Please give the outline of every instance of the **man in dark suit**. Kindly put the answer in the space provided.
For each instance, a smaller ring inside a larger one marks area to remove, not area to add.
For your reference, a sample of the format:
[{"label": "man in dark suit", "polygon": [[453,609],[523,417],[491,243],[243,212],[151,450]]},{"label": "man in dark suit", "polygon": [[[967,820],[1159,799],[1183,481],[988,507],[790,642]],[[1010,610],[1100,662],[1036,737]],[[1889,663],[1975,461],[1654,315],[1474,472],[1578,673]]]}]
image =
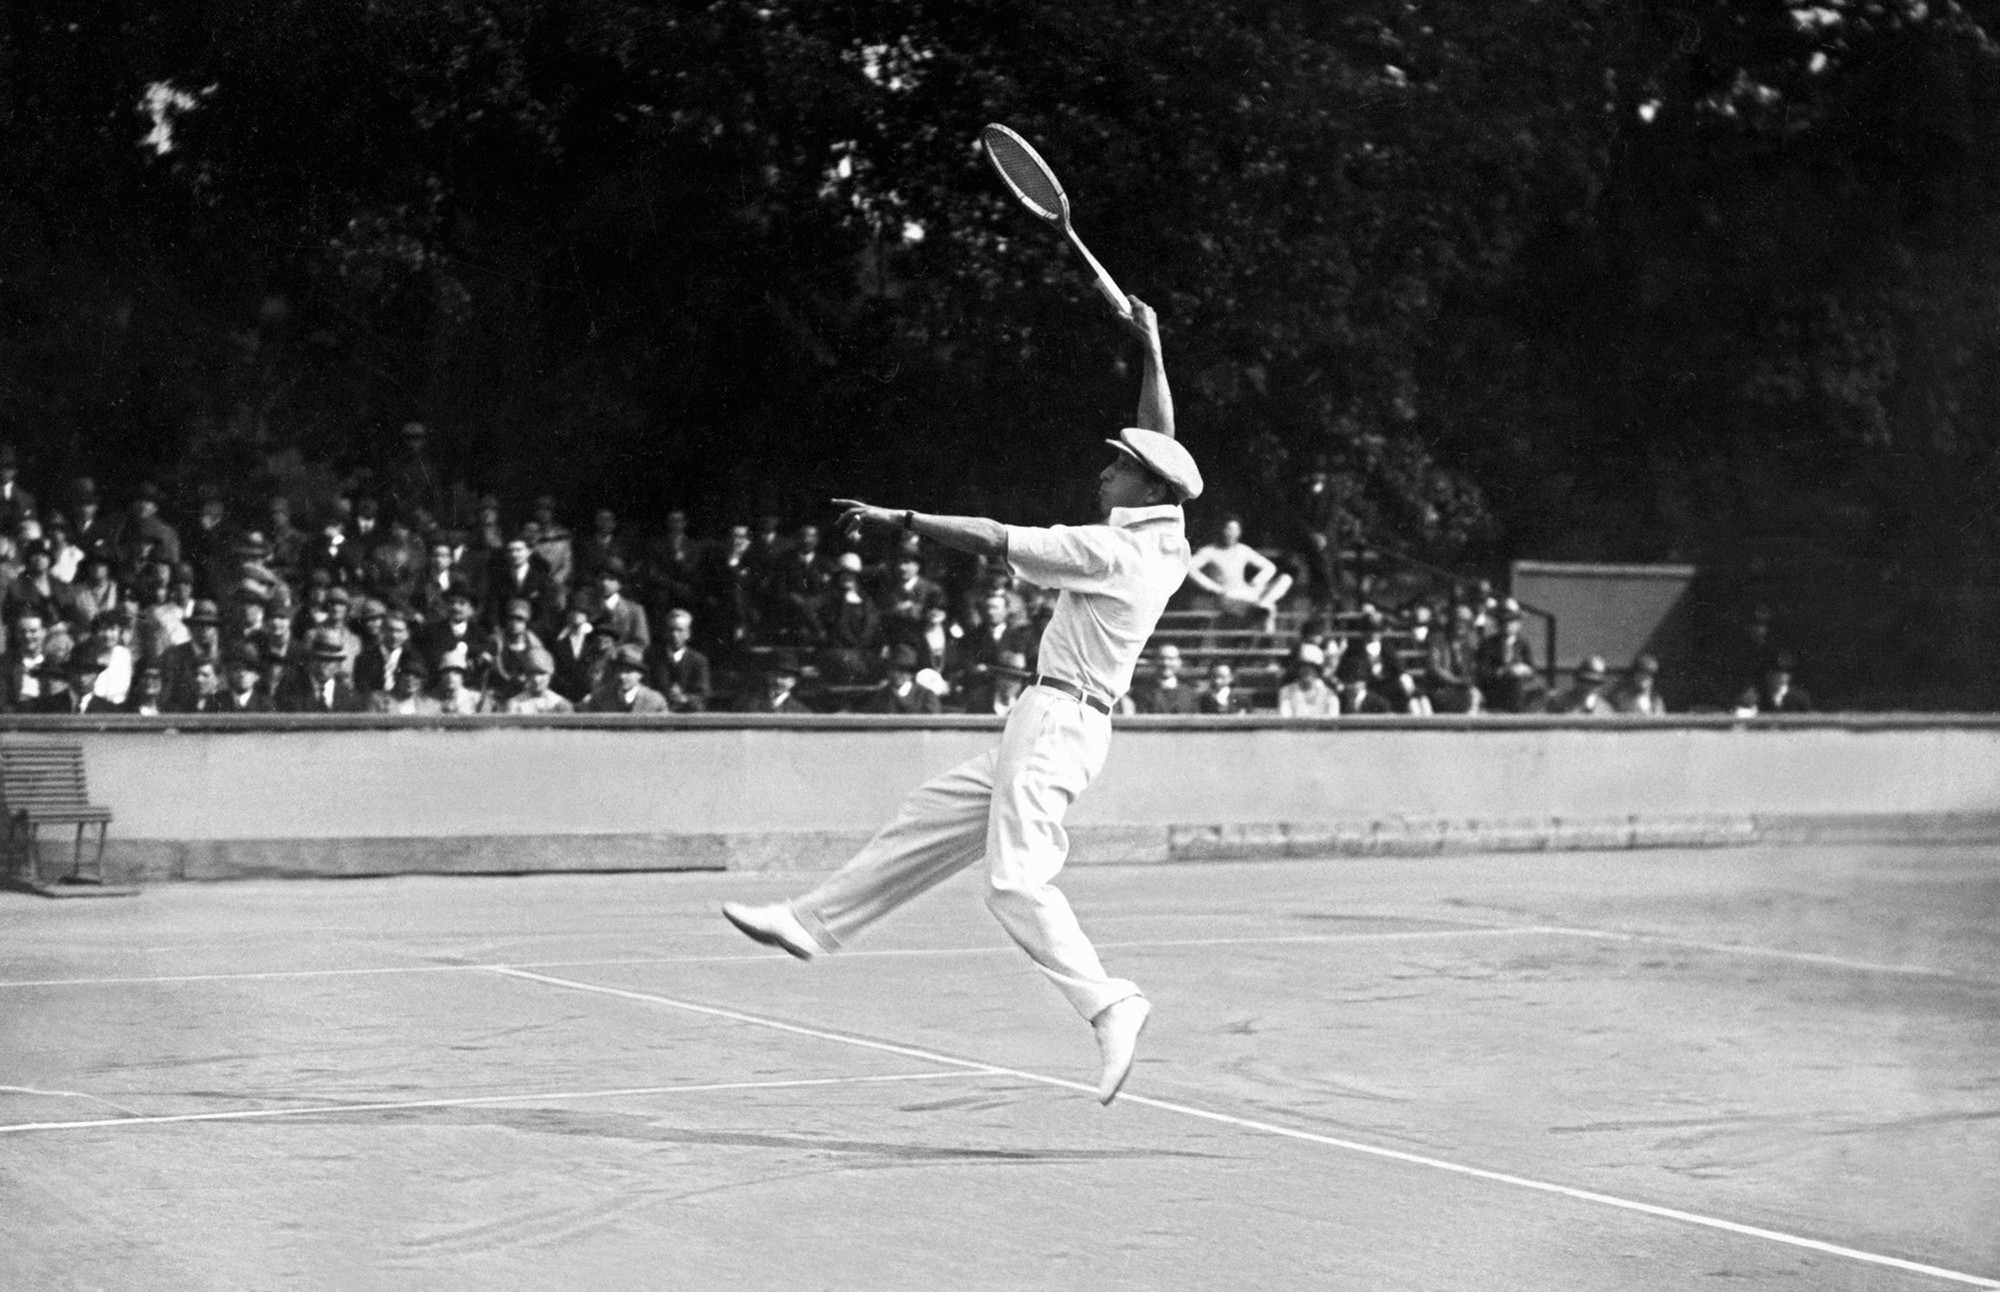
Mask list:
[{"label": "man in dark suit", "polygon": [[111,661],[110,651],[99,643],[87,642],[77,648],[70,659],[70,679],[67,688],[53,688],[45,692],[35,707],[35,712],[76,715],[114,714],[126,711],[123,707],[95,694],[97,679]]},{"label": "man in dark suit", "polygon": [[1761,713],[1809,713],[1815,711],[1812,699],[1807,691],[1793,683],[1794,659],[1789,653],[1778,652],[1772,658],[1757,697],[1757,711]]},{"label": "man in dark suit", "polygon": [[230,657],[225,686],[221,692],[198,703],[197,713],[268,713],[274,711],[274,706],[263,690],[261,660],[255,649],[246,644]]},{"label": "man in dark suit", "polygon": [[15,618],[12,646],[0,660],[0,709],[16,712],[34,711],[41,700],[49,691],[63,689],[59,671],[47,652],[47,625],[38,614],[28,613]]},{"label": "man in dark suit", "polygon": [[882,688],[870,694],[860,707],[861,712],[880,714],[919,715],[940,713],[941,707],[937,696],[915,682],[919,661],[917,651],[906,644],[892,649],[888,663],[888,678]]},{"label": "man in dark suit", "polygon": [[581,704],[595,689],[596,680],[592,675],[592,640],[594,633],[586,606],[573,602],[566,610],[564,627],[547,645],[555,665],[550,688],[575,704]]},{"label": "man in dark suit", "polygon": [[1195,689],[1181,680],[1182,658],[1178,647],[1168,642],[1158,649],[1154,675],[1135,688],[1134,699],[1138,712],[1146,714],[1193,714],[1201,712],[1200,698]]},{"label": "man in dark suit", "polygon": [[741,701],[737,706],[738,711],[753,713],[807,714],[813,711],[795,694],[800,675],[798,663],[788,652],[777,653],[768,666],[763,689]]},{"label": "man in dark suit", "polygon": [[531,607],[530,629],[538,635],[552,633],[560,623],[564,601],[563,592],[545,563],[524,538],[516,537],[504,546],[487,573],[484,591],[492,628],[504,628],[506,613],[514,600],[525,600]]},{"label": "man in dark suit", "polygon": [[475,604],[471,590],[464,583],[455,583],[444,599],[444,614],[439,618],[426,624],[418,640],[426,661],[434,672],[438,660],[455,649],[464,647],[469,656],[478,650],[481,635],[475,620]]},{"label": "man in dark suit", "polygon": [[677,609],[669,612],[666,622],[666,638],[661,647],[655,673],[655,686],[667,699],[673,712],[701,712],[707,708],[711,692],[711,678],[709,664],[705,655],[691,645],[693,617],[687,610]]},{"label": "man in dark suit", "polygon": [[578,594],[590,611],[593,623],[608,623],[610,630],[620,644],[637,646],[643,653],[651,644],[650,628],[644,608],[624,594],[625,568],[623,562],[611,557],[595,571],[596,587],[590,594]]},{"label": "man in dark suit", "polygon": [[288,711],[303,713],[356,713],[366,711],[367,705],[340,673],[347,659],[344,644],[336,637],[315,632],[309,647],[309,675],[306,685],[293,695]]},{"label": "man in dark suit", "polygon": [[379,637],[365,646],[356,660],[354,668],[354,688],[364,697],[389,691],[397,674],[417,651],[412,647],[408,618],[403,612],[391,610],[382,616]]},{"label": "man in dark suit", "polygon": [[969,713],[995,713],[1001,675],[994,672],[1008,654],[1033,655],[1027,628],[1011,623],[1011,600],[1004,588],[993,588],[982,599],[979,609],[979,623],[967,630],[960,642],[958,674],[945,674],[960,687],[962,703]]},{"label": "man in dark suit", "polygon": [[920,645],[929,610],[934,606],[942,608],[947,604],[943,590],[935,583],[921,576],[921,559],[913,553],[905,552],[896,557],[894,577],[877,598],[885,633],[890,644]]},{"label": "man in dark suit", "polygon": [[149,556],[172,567],[181,564],[181,547],[178,532],[159,517],[160,491],[156,485],[148,483],[142,485],[135,496],[129,513],[118,527],[113,542],[126,570],[134,569]]}]

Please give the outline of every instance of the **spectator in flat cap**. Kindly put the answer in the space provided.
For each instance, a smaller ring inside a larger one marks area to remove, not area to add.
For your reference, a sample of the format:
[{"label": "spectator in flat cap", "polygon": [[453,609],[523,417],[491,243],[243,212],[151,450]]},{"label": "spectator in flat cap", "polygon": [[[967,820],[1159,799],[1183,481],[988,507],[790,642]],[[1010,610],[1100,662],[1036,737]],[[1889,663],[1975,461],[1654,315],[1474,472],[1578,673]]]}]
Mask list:
[{"label": "spectator in flat cap", "polygon": [[270,713],[275,708],[263,689],[262,663],[255,649],[245,645],[230,657],[226,674],[226,687],[218,699],[216,707],[208,712],[243,713]]},{"label": "spectator in flat cap", "polygon": [[[531,627],[534,612],[530,601],[518,597],[508,604],[501,626],[488,636],[484,645],[484,655],[491,661],[486,677],[486,688],[501,702],[519,692],[525,684],[529,657],[534,653],[549,654],[540,638]],[[553,656],[549,660],[553,674]]]},{"label": "spectator in flat cap", "polygon": [[606,681],[586,702],[585,709],[590,712],[654,714],[671,712],[664,696],[644,683],[646,669],[643,651],[634,644],[624,643],[618,646],[613,656]]},{"label": "spectator in flat cap", "polygon": [[397,673],[414,661],[418,652],[411,646],[411,634],[407,615],[399,611],[389,611],[382,615],[380,629],[375,639],[362,652],[355,662],[354,683],[356,690],[366,697],[382,694],[390,690]]},{"label": "spectator in flat cap", "polygon": [[11,531],[22,517],[37,514],[35,497],[19,484],[19,459],[17,449],[11,444],[0,444],[0,529]]},{"label": "spectator in flat cap", "polygon": [[342,674],[348,659],[343,640],[336,635],[315,631],[308,644],[308,674],[305,685],[293,693],[288,711],[308,713],[353,713],[365,711],[366,705]]},{"label": "spectator in flat cap", "polygon": [[916,650],[905,643],[891,649],[888,661],[887,679],[881,688],[871,693],[861,706],[859,711],[880,714],[935,714],[941,711],[938,697],[915,683],[920,663]]},{"label": "spectator in flat cap", "polygon": [[1278,711],[1282,717],[1318,717],[1337,716],[1340,711],[1338,696],[1327,683],[1324,675],[1326,662],[1324,650],[1315,645],[1303,642],[1294,653],[1291,663],[1291,680],[1279,690]]},{"label": "spectator in flat cap", "polygon": [[626,571],[622,560],[611,559],[595,569],[596,587],[587,594],[580,594],[594,622],[603,625],[608,624],[611,634],[622,645],[635,645],[643,652],[651,646],[650,626],[644,609],[624,593]]},{"label": "spectator in flat cap", "polygon": [[1580,716],[1607,716],[1615,711],[1607,691],[1608,674],[1603,657],[1594,655],[1586,658],[1577,670],[1572,684],[1550,700],[1549,709],[1553,713]]},{"label": "spectator in flat cap", "polygon": [[548,652],[538,647],[527,654],[523,664],[524,678],[522,689],[505,702],[504,713],[531,715],[572,712],[574,707],[567,699],[549,688],[554,672],[554,660]]},{"label": "spectator in flat cap", "polygon": [[1147,714],[1193,714],[1202,712],[1201,699],[1195,688],[1185,683],[1181,677],[1183,659],[1179,646],[1166,642],[1157,649],[1153,673],[1135,686],[1135,700],[1139,712]]},{"label": "spectator in flat cap", "polygon": [[573,586],[575,557],[573,533],[558,520],[556,499],[551,495],[543,494],[534,499],[532,515],[536,530],[532,546],[558,587],[566,593]]},{"label": "spectator in flat cap", "polygon": [[50,689],[60,689],[59,666],[47,650],[46,623],[39,614],[29,612],[14,616],[9,649],[0,659],[0,707],[9,712],[34,712],[44,696]]},{"label": "spectator in flat cap", "polygon": [[440,713],[443,707],[437,698],[427,693],[429,685],[429,674],[421,659],[412,653],[406,658],[393,676],[390,691],[375,693],[368,698],[371,712],[405,715],[423,715]]},{"label": "spectator in flat cap", "polygon": [[1643,653],[1634,658],[1624,683],[1613,695],[1613,707],[1618,713],[1652,716],[1664,716],[1668,711],[1658,688],[1659,660],[1649,653]]},{"label": "spectator in flat cap", "polygon": [[713,688],[708,658],[692,645],[693,615],[685,609],[675,609],[668,612],[666,620],[666,637],[659,650],[655,674],[655,686],[667,699],[671,710],[678,713],[706,711]]},{"label": "spectator in flat cap", "polygon": [[144,560],[158,559],[170,566],[178,566],[182,560],[179,533],[159,516],[160,492],[156,485],[148,483],[140,486],[131,503],[129,511],[118,525],[112,540],[114,548],[127,568],[135,567]]}]

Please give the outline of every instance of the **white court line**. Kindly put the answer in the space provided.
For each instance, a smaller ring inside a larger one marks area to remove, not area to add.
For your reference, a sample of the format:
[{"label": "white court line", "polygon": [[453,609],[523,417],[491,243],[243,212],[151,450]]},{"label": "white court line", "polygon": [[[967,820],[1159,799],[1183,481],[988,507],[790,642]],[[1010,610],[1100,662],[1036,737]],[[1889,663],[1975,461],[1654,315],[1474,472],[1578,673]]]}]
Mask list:
[{"label": "white court line", "polygon": [[9,1124],[0,1124],[0,1133],[87,1129],[200,1122],[262,1120],[324,1115],[547,1102],[569,1102],[634,1096],[798,1088],[959,1078],[978,1074],[964,1071],[928,1071],[898,1074],[637,1087],[580,1091],[552,1091],[407,1101],[334,1104],[320,1106],[232,1110],[197,1113]]},{"label": "white court line", "polygon": [[1828,954],[1767,947],[1750,944],[1712,942],[1667,934],[1615,929],[1605,930],[1580,927],[1548,926],[1544,932],[1604,941],[1658,945],[1827,966],[1855,971],[1937,978],[1982,985],[2000,985],[2000,981],[1927,966],[1867,961]]},{"label": "white court line", "polygon": [[[1928,1276],[1973,1287],[2000,1289],[1998,1280],[1705,1215],[1340,1138],[1127,1092],[1119,1097],[1124,1101],[1225,1125],[1545,1193],[1776,1243],[1861,1263]],[[872,1050],[953,1066],[970,1072],[1008,1076],[1048,1086],[1094,1093],[1094,1087],[1080,1082],[962,1058],[920,1048],[804,1026],[728,1008],[706,1005],[656,994],[595,984],[500,966],[491,972],[528,981],[652,1004]]]},{"label": "white court line", "polygon": [[[0,981],[0,988],[169,984],[249,980],[478,972],[507,968],[540,969],[749,962],[787,965],[791,961],[770,951],[728,954],[545,961],[383,966],[146,976],[122,976]],[[1385,931],[1368,933],[1110,941],[1096,941],[1098,948],[1131,949],[1278,944],[1325,944],[1441,938],[1559,933],[1563,929],[1540,926],[1493,926],[1483,927]],[[970,956],[1015,952],[1012,942],[978,947],[875,949],[843,951],[829,962],[873,958]]]}]

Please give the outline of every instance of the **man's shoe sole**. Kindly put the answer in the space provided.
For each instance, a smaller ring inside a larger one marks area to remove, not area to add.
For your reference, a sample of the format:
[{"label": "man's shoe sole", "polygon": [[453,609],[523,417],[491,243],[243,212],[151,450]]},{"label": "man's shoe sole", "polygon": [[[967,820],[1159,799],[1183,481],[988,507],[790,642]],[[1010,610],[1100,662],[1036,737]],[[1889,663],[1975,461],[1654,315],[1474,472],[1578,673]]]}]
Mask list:
[{"label": "man's shoe sole", "polygon": [[780,948],[793,956],[802,960],[809,960],[814,957],[812,952],[795,946],[785,939],[773,933],[760,929],[741,920],[725,906],[722,911],[727,920],[742,933],[759,943]]}]

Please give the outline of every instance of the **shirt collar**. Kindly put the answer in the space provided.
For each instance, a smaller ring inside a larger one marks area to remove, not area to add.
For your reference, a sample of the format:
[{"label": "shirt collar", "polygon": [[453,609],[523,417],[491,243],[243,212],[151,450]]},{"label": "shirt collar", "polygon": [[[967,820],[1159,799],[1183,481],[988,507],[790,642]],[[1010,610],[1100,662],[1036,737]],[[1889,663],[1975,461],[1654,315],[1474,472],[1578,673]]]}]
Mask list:
[{"label": "shirt collar", "polygon": [[1182,509],[1178,504],[1160,504],[1151,506],[1131,508],[1119,507],[1112,508],[1106,521],[1109,525],[1119,528],[1136,528],[1144,524],[1159,521],[1173,521],[1176,525],[1185,524]]}]

